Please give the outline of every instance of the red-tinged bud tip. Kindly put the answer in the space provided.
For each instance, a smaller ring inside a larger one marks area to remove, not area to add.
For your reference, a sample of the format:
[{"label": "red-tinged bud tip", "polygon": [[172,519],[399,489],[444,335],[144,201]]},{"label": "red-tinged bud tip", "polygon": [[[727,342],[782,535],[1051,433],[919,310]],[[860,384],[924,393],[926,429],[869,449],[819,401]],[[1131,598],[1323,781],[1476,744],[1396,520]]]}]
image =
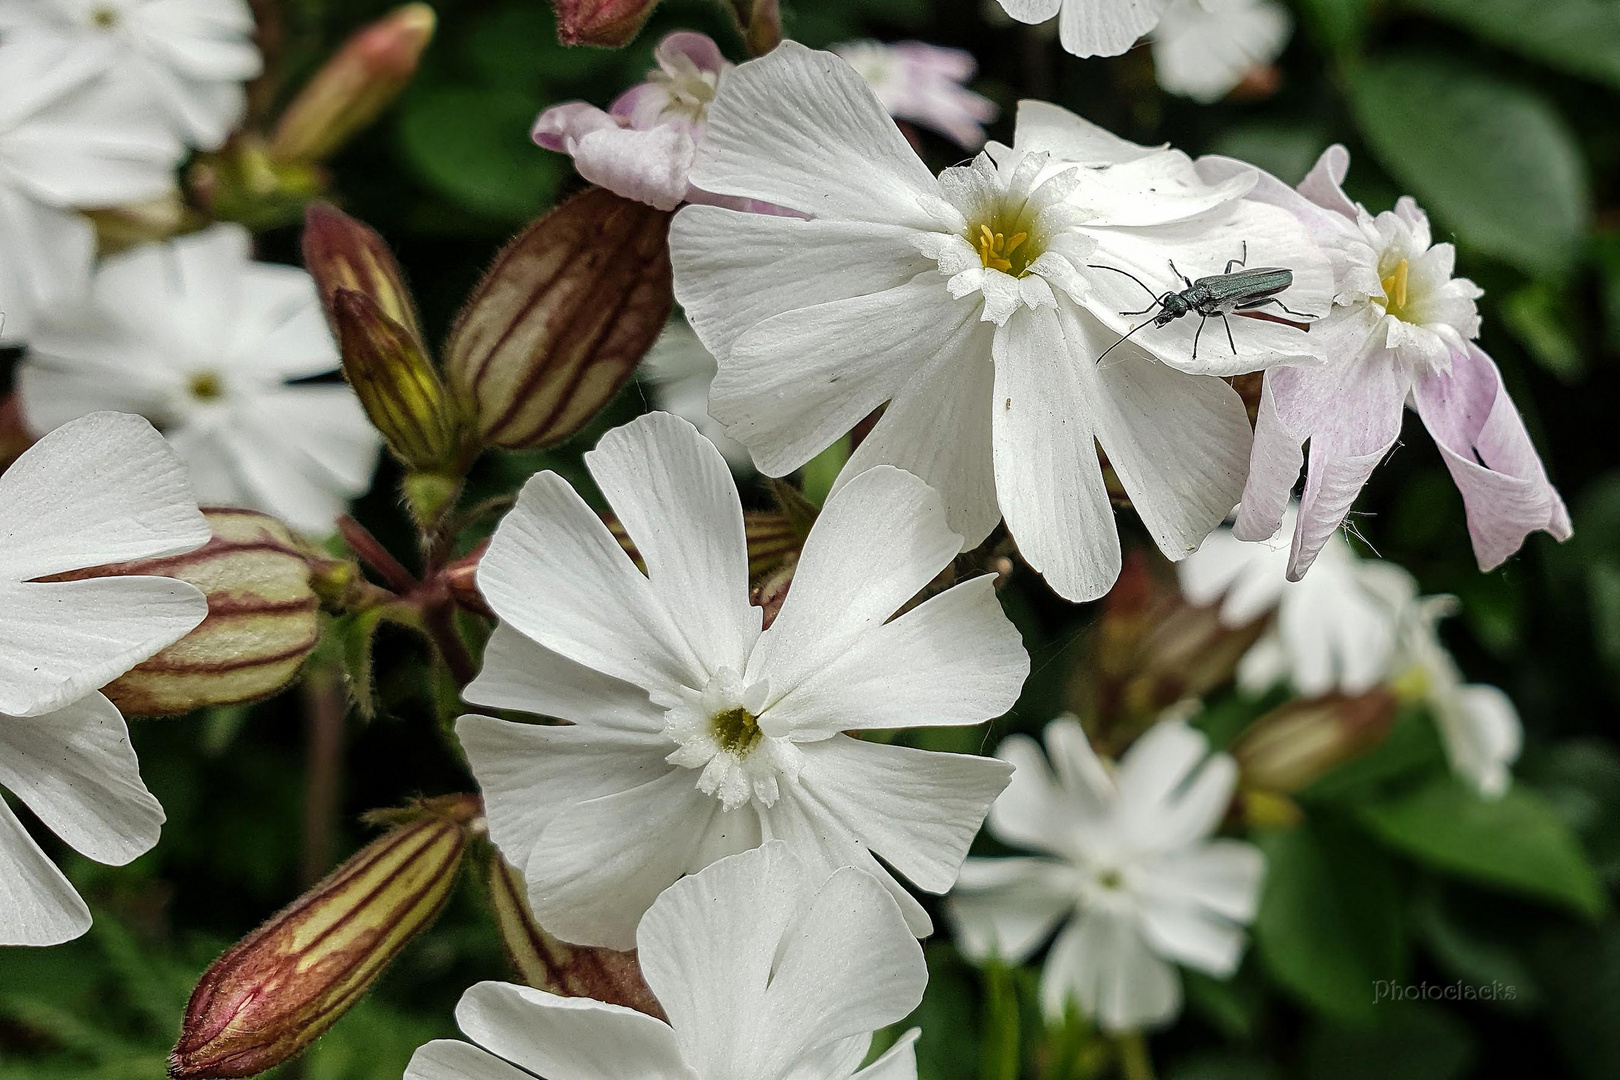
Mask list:
[{"label": "red-tinged bud tip", "polygon": [[559,40],[566,45],[592,45],[613,48],[622,47],[634,39],[656,6],[658,0],[555,0]]}]

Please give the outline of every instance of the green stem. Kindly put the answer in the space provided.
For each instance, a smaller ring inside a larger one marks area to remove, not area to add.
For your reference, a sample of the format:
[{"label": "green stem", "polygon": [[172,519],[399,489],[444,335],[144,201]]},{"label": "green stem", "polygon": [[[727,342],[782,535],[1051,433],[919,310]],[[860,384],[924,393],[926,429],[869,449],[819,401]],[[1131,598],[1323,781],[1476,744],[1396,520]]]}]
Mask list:
[{"label": "green stem", "polygon": [[1140,1032],[1130,1032],[1118,1036],[1116,1040],[1119,1056],[1121,1076],[1126,1080],[1154,1080],[1155,1076],[1146,1040]]}]

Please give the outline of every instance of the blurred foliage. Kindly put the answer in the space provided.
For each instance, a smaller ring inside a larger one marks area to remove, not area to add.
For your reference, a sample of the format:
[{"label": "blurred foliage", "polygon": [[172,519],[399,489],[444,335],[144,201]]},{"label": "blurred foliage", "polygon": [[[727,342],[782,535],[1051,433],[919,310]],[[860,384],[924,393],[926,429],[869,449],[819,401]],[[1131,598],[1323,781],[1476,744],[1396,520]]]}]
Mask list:
[{"label": "blurred foliage", "polygon": [[[1620,926],[1609,897],[1620,880],[1620,756],[1612,724],[1620,704],[1620,456],[1615,453],[1620,310],[1620,5],[1608,0],[1294,0],[1299,26],[1273,96],[1201,107],[1157,91],[1147,49],[1089,62],[1064,55],[1051,35],[988,16],[981,0],[786,0],[787,33],[816,47],[861,36],[920,39],[972,49],[982,65],[975,87],[1004,106],[993,136],[1009,141],[1016,98],[1048,97],[1136,141],[1238,155],[1296,182],[1330,141],[1351,147],[1350,193],[1377,212],[1410,192],[1459,248],[1459,271],[1485,286],[1483,346],[1493,355],[1575,517],[1576,537],[1562,548],[1539,534],[1499,573],[1480,575],[1471,557],[1460,500],[1429,441],[1416,427],[1359,500],[1357,527],[1377,552],[1412,569],[1428,592],[1457,593],[1465,612],[1447,636],[1469,678],[1504,686],[1523,712],[1528,744],[1515,790],[1486,806],[1447,780],[1431,726],[1409,709],[1382,746],[1300,793],[1304,824],[1259,835],[1272,869],[1244,968],[1228,983],[1189,975],[1184,1018],[1151,1042],[1159,1074],[1177,1080],[1386,1080],[1569,1075],[1596,1080],[1620,1076]],[[98,910],[91,936],[50,952],[0,952],[0,1080],[158,1078],[193,981],[212,958],[301,891],[305,850],[327,843],[343,856],[365,841],[361,812],[472,786],[444,725],[458,707],[420,642],[394,627],[353,619],[340,627],[350,666],[364,671],[365,719],[351,715],[337,819],[306,821],[306,739],[300,695],[178,720],[140,722],[133,731],[146,779],[169,813],[162,845],[130,867],[111,871],[47,844]],[[438,0],[441,28],[417,79],[390,115],[331,161],[335,197],[396,247],[435,345],[501,243],[579,184],[564,158],[534,148],[527,130],[543,106],[578,97],[603,106],[647,69],[657,38],[676,27],[709,31],[738,60],[741,42],[714,0],[664,0],[639,39],[622,52],[562,48],[543,0]],[[1037,1012],[1034,970],[974,969],[942,938],[928,944],[931,988],[916,1017],[923,1080],[1078,1080],[1115,1071],[1123,1049],[1074,1018],[1048,1027]],[[510,976],[489,916],[469,886],[358,1008],[281,1076],[288,1080],[394,1080],[419,1042],[453,1033],[453,1003],[473,981]],[[1077,705],[1071,675],[1101,608],[1064,606],[1022,577],[1004,596],[1033,656],[1033,674],[1015,711],[992,727],[915,733],[919,745],[975,752]],[[305,74],[345,35],[391,6],[388,0],[263,0],[281,13],[281,69]],[[646,404],[635,385],[565,447],[486,458],[470,481],[468,501],[508,493],[540,467],[579,480],[581,451]],[[413,549],[388,467],[356,515],[396,553]],[[1197,720],[1224,742],[1273,704],[1223,690]],[[1378,980],[1459,988],[1454,999],[1374,1002]],[[296,229],[264,235],[264,255],[297,262]],[[936,169],[961,160],[961,152],[923,133],[918,144]],[[824,492],[837,460],[813,468],[809,488]],[[1126,543],[1151,547],[1127,514]],[[770,505],[763,485],[744,491],[752,506]]]}]

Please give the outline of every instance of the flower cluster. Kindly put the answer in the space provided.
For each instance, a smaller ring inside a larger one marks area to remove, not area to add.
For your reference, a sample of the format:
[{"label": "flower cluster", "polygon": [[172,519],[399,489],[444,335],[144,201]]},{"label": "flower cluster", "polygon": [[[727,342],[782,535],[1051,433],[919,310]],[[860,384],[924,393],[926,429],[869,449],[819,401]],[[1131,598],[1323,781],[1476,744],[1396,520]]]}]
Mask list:
[{"label": "flower cluster", "polygon": [[[1566,539],[1571,522],[1478,335],[1477,289],[1410,198],[1376,216],[1343,194],[1348,154],[1332,147],[1296,191],[1247,163],[1129,142],[1051,103],[1020,102],[1011,145],[984,139],[997,106],[969,90],[972,56],[919,43],[775,44],[771,2],[737,9],[755,59],[734,66],[708,36],[678,31],[656,45],[656,70],[604,110],[576,101],[547,108],[532,133],[593,185],[523,231],[471,295],[436,362],[403,275],[381,235],[328,205],[309,211],[305,270],[255,260],[250,229],[224,220],[96,256],[90,210],[163,194],[185,146],[217,151],[238,123],[258,60],[244,0],[0,0],[0,301],[20,342],[16,397],[35,443],[0,476],[0,782],[66,843],[99,862],[124,863],[155,845],[163,811],[143,786],[120,708],[142,691],[183,707],[220,701],[181,694],[209,664],[240,677],[239,700],[279,688],[339,618],[308,679],[317,708],[343,684],[369,716],[373,635],[382,621],[421,634],[459,702],[440,727],[479,791],[426,799],[383,821],[393,829],[216,962],[193,995],[172,1076],[244,1076],[276,1066],[328,1029],[447,901],[463,865],[480,867],[504,939],[531,987],[485,982],[466,992],[456,1017],[466,1039],[422,1046],[409,1079],[916,1080],[912,1030],[863,1068],[875,1035],[922,1001],[935,910],[976,962],[1043,960],[1039,1001],[1052,1022],[1078,1015],[1120,1040],[1175,1018],[1183,966],[1222,980],[1236,973],[1261,904],[1267,860],[1235,832],[1263,778],[1256,726],[1228,744],[1197,720],[1197,697],[1225,679],[1258,697],[1283,684],[1307,703],[1423,701],[1475,802],[1505,794],[1522,733],[1503,692],[1466,682],[1435,629],[1449,607],[1396,565],[1360,557],[1338,530],[1413,407],[1462,492],[1479,567],[1495,569],[1539,529]],[[1149,673],[1127,724],[1065,715],[986,754],[947,752],[930,740],[1013,713],[1032,663],[999,590],[1035,576],[1067,602],[1097,601],[1176,630],[1137,651]],[[1000,0],[1018,21],[1051,19],[1071,53],[1118,54],[1148,31],[1165,86],[1210,101],[1277,56],[1290,24],[1271,0]],[[90,910],[0,800],[0,944],[53,944],[85,932]],[[554,449],[596,418],[640,363],[666,406],[600,433],[579,470],[545,468],[509,498],[461,505],[482,451]],[[368,488],[384,443],[397,459],[417,549],[403,562],[344,512]],[[635,35],[651,6],[617,2],[564,11],[564,35]],[[914,124],[977,153],[937,174],[923,163]],[[1140,525],[1174,600],[1159,608],[1125,538]],[[969,857],[984,823],[996,842],[1035,854]],[[824,492],[785,478],[829,459]],[[252,573],[218,572],[245,551]]]}]

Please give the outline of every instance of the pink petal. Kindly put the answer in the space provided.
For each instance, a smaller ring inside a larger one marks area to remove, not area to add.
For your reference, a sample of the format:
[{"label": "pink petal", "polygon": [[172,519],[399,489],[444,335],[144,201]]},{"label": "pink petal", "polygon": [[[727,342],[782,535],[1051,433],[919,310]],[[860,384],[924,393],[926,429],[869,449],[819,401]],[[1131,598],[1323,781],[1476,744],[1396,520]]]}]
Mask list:
[{"label": "pink petal", "polygon": [[701,71],[718,72],[730,66],[723,56],[717,44],[705,34],[691,31],[676,31],[665,36],[655,50],[655,58],[662,68],[673,73],[671,67],[679,57],[684,57]]},{"label": "pink petal", "polygon": [[1503,386],[1497,366],[1487,354],[1470,342],[1462,353],[1452,353],[1450,371],[1420,378],[1415,388],[1416,409],[1439,448],[1463,498],[1476,557],[1483,572],[1493,570],[1519,549],[1528,533],[1543,529],[1562,541],[1572,535],[1572,525],[1564,503],[1548,479],[1520,415]]},{"label": "pink petal", "polygon": [[656,128],[644,131],[613,128],[593,132],[580,139],[574,150],[575,167],[583,178],[627,198],[642,202],[663,210],[672,210],[684,200],[688,186],[687,179],[695,153],[695,145],[690,135],[672,128]]},{"label": "pink petal", "polygon": [[531,131],[532,140],[545,149],[572,155],[573,145],[590,132],[618,126],[611,116],[600,109],[583,102],[573,101],[559,104],[547,109],[539,115]]},{"label": "pink petal", "polygon": [[1239,540],[1256,542],[1268,539],[1279,530],[1304,462],[1304,437],[1291,431],[1279,417],[1274,397],[1275,371],[1268,372],[1263,384],[1251,452],[1250,470],[1233,528],[1233,535]]}]

